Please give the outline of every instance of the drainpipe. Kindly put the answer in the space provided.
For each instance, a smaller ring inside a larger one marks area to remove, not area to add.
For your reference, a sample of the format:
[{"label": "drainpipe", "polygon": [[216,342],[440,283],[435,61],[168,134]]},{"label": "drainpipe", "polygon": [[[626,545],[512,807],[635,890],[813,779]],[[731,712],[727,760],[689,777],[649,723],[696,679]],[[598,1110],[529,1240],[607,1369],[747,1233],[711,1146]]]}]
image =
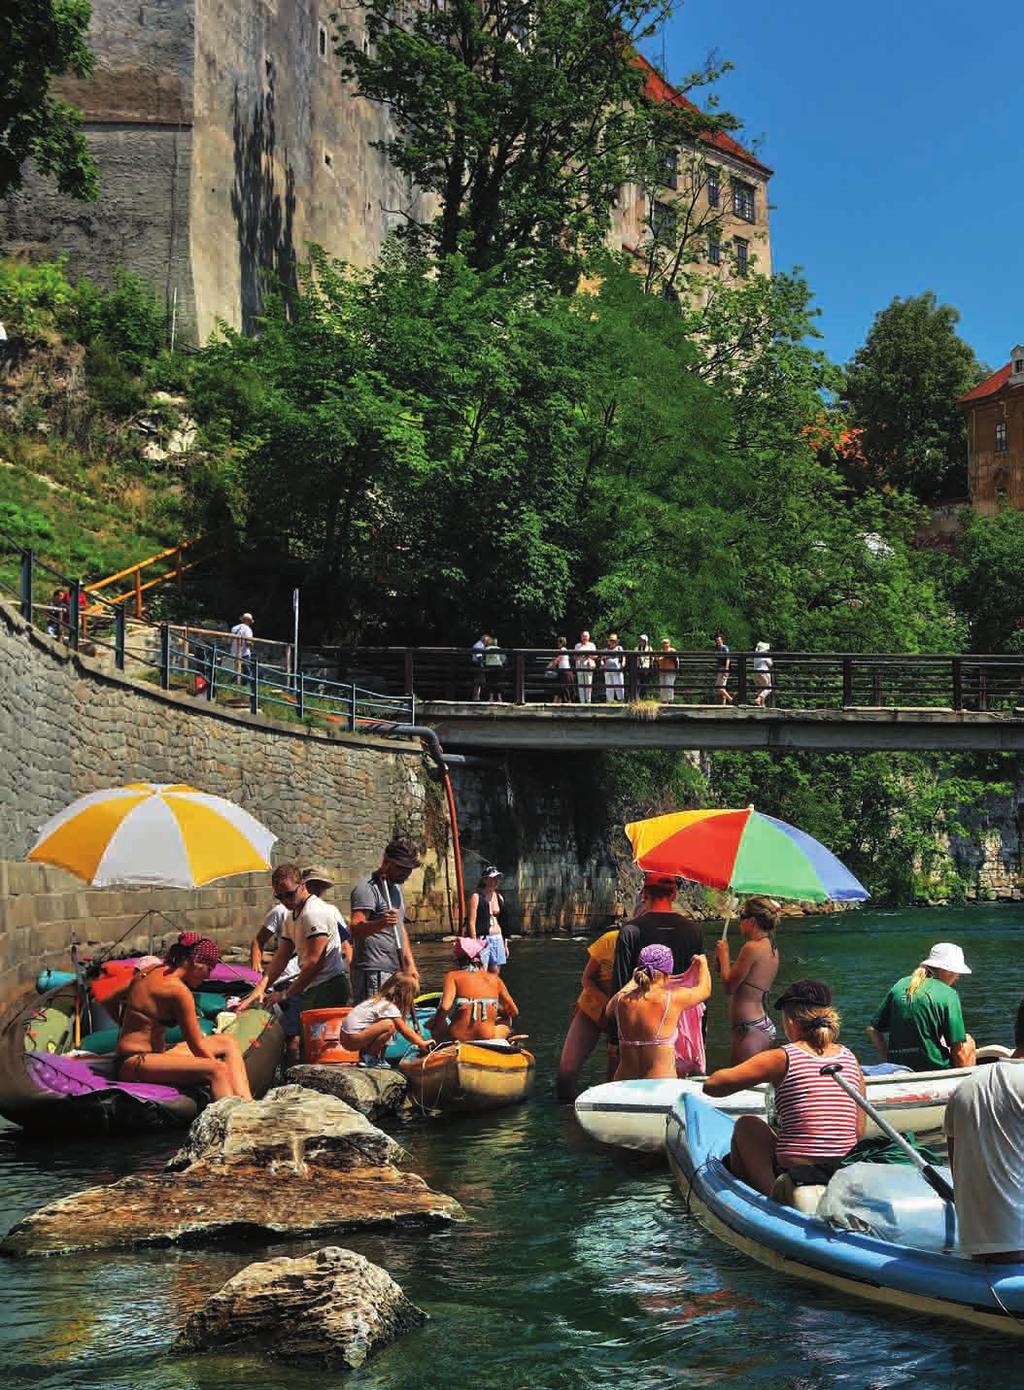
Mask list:
[{"label": "drainpipe", "polygon": [[[458,904],[458,915],[457,934],[461,934],[466,916],[466,905],[456,805],[446,758],[435,730],[429,727],[398,723],[387,725],[388,732],[418,738],[423,744],[441,773],[448,809],[452,833]],[[454,755],[451,760],[457,761]]]}]

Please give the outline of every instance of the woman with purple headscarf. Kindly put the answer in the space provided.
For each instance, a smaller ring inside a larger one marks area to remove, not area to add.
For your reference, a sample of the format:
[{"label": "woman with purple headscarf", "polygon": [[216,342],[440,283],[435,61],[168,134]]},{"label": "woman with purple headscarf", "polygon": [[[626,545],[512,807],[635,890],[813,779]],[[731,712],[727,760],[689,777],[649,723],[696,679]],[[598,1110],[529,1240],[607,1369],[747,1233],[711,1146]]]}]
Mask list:
[{"label": "woman with purple headscarf", "polygon": [[618,1024],[620,1059],[614,1080],[653,1078],[676,1078],[676,1039],[680,1016],[687,1010],[705,1001],[711,993],[711,979],[705,954],[694,955],[699,967],[698,984],[691,988],[672,986],[673,955],[670,947],[656,942],[642,948],[632,979],[609,1001],[606,1012]]}]

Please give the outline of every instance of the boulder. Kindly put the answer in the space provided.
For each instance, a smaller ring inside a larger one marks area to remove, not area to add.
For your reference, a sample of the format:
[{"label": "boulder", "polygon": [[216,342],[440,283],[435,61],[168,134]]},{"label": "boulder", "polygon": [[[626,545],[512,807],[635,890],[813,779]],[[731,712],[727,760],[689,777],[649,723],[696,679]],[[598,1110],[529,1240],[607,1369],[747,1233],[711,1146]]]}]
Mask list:
[{"label": "boulder", "polygon": [[189,1317],[178,1344],[186,1350],[221,1349],[228,1345],[247,1343],[262,1347],[268,1357],[307,1366],[357,1368],[374,1351],[424,1322],[426,1315],[407,1299],[403,1291],[385,1270],[346,1248],[326,1247],[304,1257],[275,1259],[250,1264],[234,1276]]},{"label": "boulder", "polygon": [[380,1119],[398,1112],[405,1099],[408,1083],[401,1073],[393,1069],[366,1069],[350,1065],[328,1064],[294,1066],[288,1073],[289,1082],[338,1098],[372,1120]]},{"label": "boulder", "polygon": [[242,1163],[272,1170],[304,1173],[309,1166],[338,1169],[360,1168],[404,1161],[407,1156],[403,1148],[346,1102],[296,1083],[273,1089],[261,1101],[245,1102],[234,1097],[211,1104],[193,1123],[184,1147],[168,1162],[168,1168],[178,1172],[201,1160],[229,1164]]},{"label": "boulder", "polygon": [[0,1252],[14,1256],[147,1245],[198,1244],[225,1238],[293,1238],[369,1227],[435,1224],[465,1219],[455,1199],[431,1190],[421,1178],[394,1166],[406,1157],[399,1145],[343,1101],[292,1084],[272,1091],[260,1101],[223,1100],[208,1108],[195,1122],[185,1145],[163,1172],[127,1177],[109,1186],[95,1187],[48,1204],[14,1226],[0,1245]]}]

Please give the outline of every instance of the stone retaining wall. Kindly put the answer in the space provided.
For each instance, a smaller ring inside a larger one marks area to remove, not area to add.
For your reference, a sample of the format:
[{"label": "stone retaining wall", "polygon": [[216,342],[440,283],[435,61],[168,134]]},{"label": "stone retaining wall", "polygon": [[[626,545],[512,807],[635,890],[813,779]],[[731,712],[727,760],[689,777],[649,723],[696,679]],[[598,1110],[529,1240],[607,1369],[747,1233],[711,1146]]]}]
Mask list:
[{"label": "stone retaining wall", "polygon": [[[124,944],[146,950],[186,926],[208,932],[228,946],[248,942],[271,900],[266,876],[242,876],[199,890],[93,890],[60,870],[23,862],[41,823],[79,795],[132,780],[190,783],[242,805],[279,835],[274,858],[325,865],[338,879],[332,896],[346,912],[351,885],[377,865],[383,844],[396,832],[411,833],[426,849],[424,865],[407,886],[411,928],[415,935],[438,935],[449,931],[446,905],[447,833],[416,742],[318,733],[197,702],[112,672],[99,662],[78,655],[27,625],[13,609],[0,603],[0,999],[31,980],[42,965],[66,965],[72,937],[87,946],[108,945],[128,931]],[[151,907],[172,918],[149,920],[134,934],[131,924]]]}]

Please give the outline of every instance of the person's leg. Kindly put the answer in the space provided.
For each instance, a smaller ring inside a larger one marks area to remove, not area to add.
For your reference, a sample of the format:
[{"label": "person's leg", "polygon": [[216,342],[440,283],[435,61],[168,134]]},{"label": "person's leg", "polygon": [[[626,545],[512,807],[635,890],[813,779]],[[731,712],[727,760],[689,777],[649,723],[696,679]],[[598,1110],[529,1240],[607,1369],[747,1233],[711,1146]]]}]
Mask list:
[{"label": "person's leg", "polygon": [[185,1044],[178,1044],[165,1052],[137,1054],[118,1063],[117,1073],[119,1080],[126,1082],[180,1086],[209,1085],[215,1100],[232,1096],[229,1071],[221,1060],[196,1057]]},{"label": "person's leg", "polygon": [[745,1115],[738,1118],[734,1127],[730,1157],[730,1168],[734,1176],[765,1195],[770,1195],[776,1177],[773,1162],[778,1137],[764,1120],[757,1116]]},{"label": "person's leg", "polygon": [[241,1049],[236,1039],[230,1035],[214,1034],[206,1039],[207,1044],[228,1070],[231,1088],[230,1094],[246,1100],[252,1100],[252,1095]]},{"label": "person's leg", "polygon": [[733,1029],[731,1043],[731,1065],[736,1065],[761,1052],[775,1046],[775,1031],[759,1027],[745,1028],[741,1033]]},{"label": "person's leg", "polygon": [[396,1029],[394,1020],[384,1018],[355,1033],[342,1030],[338,1039],[347,1050],[356,1050],[365,1055],[382,1056],[388,1044],[394,1036]]},{"label": "person's leg", "polygon": [[570,1022],[562,1048],[556,1079],[556,1092],[559,1100],[571,1100],[575,1097],[580,1073],[601,1036],[601,1029],[577,1007]]}]

